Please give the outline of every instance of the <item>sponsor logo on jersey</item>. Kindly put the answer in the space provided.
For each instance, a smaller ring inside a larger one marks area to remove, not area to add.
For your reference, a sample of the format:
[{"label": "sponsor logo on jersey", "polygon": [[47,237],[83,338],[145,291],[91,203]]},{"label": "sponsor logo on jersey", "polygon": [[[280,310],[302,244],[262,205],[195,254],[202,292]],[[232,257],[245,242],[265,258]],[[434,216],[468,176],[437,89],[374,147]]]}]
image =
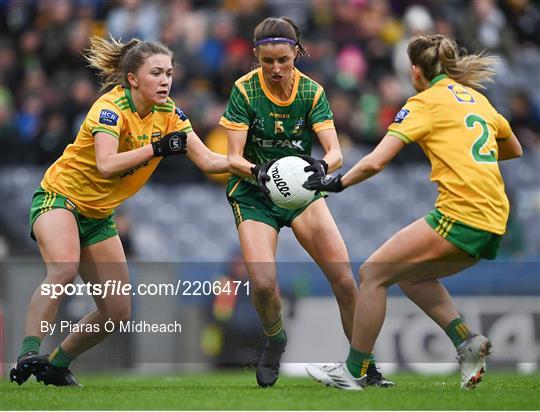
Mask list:
[{"label": "sponsor logo on jersey", "polygon": [[303,118],[301,118],[296,121],[292,134],[295,135],[299,135],[303,133],[305,126],[305,122]]},{"label": "sponsor logo on jersey", "polygon": [[175,111],[179,118],[184,121],[187,120],[187,117],[182,110],[178,107],[176,107]]},{"label": "sponsor logo on jersey", "polygon": [[276,113],[272,112],[268,115],[271,117],[273,117],[279,119],[285,119],[290,117],[290,114],[286,113]]},{"label": "sponsor logo on jersey", "polygon": [[469,92],[466,88],[458,84],[452,84],[454,85],[449,85],[448,88],[453,94],[456,99],[459,103],[475,103],[475,99],[474,98]]},{"label": "sponsor logo on jersey", "polygon": [[401,109],[396,115],[394,119],[394,123],[401,123],[407,116],[410,112],[409,110],[405,109]]},{"label": "sponsor logo on jersey", "polygon": [[99,116],[99,123],[105,124],[111,126],[116,126],[118,122],[119,118],[118,114],[111,110],[106,109],[102,109]]},{"label": "sponsor logo on jersey", "polygon": [[301,140],[280,139],[276,140],[274,139],[265,139],[253,137],[253,141],[257,143],[260,147],[265,148],[289,148],[298,150],[304,152],[305,150],[302,145],[303,141]]}]

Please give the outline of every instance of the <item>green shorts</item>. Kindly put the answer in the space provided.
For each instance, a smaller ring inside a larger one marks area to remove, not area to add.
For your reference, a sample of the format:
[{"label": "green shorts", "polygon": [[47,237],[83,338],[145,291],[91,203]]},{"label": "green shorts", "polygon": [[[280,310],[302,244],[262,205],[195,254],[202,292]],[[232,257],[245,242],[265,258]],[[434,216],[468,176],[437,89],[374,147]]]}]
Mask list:
[{"label": "green shorts", "polygon": [[326,196],[321,193],[317,193],[314,199],[307,205],[301,208],[292,210],[281,208],[276,205],[255,185],[237,177],[234,177],[228,180],[227,191],[227,198],[232,209],[237,226],[245,220],[251,220],[266,223],[278,231],[284,226],[290,227],[294,219],[299,215],[312,203],[316,200]]},{"label": "green shorts", "polygon": [[30,211],[30,234],[32,239],[36,240],[33,231],[33,225],[37,218],[42,214],[53,209],[61,208],[71,211],[74,216],[78,226],[81,247],[85,247],[118,235],[116,225],[113,219],[113,214],[102,219],[94,219],[85,217],[79,214],[75,205],[71,200],[60,194],[47,191],[40,186],[34,193]]},{"label": "green shorts", "polygon": [[455,219],[446,216],[436,209],[425,216],[426,222],[440,235],[448,241],[476,258],[480,258],[492,260],[496,258],[500,247],[502,236],[466,225]]}]

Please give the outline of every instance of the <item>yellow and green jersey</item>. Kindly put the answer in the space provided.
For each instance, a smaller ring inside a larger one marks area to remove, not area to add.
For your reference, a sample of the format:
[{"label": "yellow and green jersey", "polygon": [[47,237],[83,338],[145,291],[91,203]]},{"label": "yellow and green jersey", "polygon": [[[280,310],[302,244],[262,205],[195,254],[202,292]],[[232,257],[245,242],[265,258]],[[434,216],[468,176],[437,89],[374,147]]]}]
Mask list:
[{"label": "yellow and green jersey", "polygon": [[288,156],[310,155],[315,134],[320,131],[334,128],[333,116],[323,88],[319,84],[295,69],[293,91],[288,101],[282,101],[271,94],[264,81],[261,68],[250,72],[236,81],[231,93],[227,108],[219,123],[227,129],[248,131],[247,139],[244,149],[244,158],[255,164],[261,164],[271,159],[277,159]]},{"label": "yellow and green jersey", "polygon": [[475,90],[461,85],[443,74],[433,79],[429,88],[409,99],[388,128],[388,133],[397,137],[407,143],[417,142],[426,154],[432,166],[431,180],[437,182],[439,194],[435,205],[443,214],[473,227],[497,234],[505,233],[509,210],[509,204],[497,161],[498,149],[496,139],[510,138],[512,134],[508,121],[494,109],[485,96]]},{"label": "yellow and green jersey", "polygon": [[77,206],[79,213],[86,217],[100,219],[112,214],[115,207],[134,194],[144,185],[162,159],[156,158],[114,177],[104,178],[99,174],[96,164],[94,135],[99,132],[107,133],[119,140],[118,152],[124,152],[141,147],[159,139],[170,132],[180,130],[186,132],[193,131],[190,122],[181,110],[174,103],[170,98],[164,105],[154,106],[149,114],[141,120],[136,110],[129,89],[118,86],[99,98],[90,109],[73,143],[67,146],[62,155],[46,172],[41,184],[44,189],[61,194],[68,198]]}]

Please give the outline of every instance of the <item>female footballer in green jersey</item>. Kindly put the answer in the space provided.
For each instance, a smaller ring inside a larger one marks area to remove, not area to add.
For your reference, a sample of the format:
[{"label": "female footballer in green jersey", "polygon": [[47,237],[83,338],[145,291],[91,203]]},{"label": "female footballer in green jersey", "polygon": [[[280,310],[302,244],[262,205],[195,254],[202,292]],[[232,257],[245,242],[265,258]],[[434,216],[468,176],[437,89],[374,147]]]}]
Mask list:
[{"label": "female footballer in green jersey", "polygon": [[125,254],[112,217],[115,208],[142,187],[156,168],[163,156],[185,154],[201,169],[208,173],[220,173],[228,170],[226,157],[210,151],[198,138],[185,115],[168,96],[171,88],[173,67],[171,51],[161,43],[132,40],[125,44],[94,37],[86,57],[91,66],[99,70],[104,80],[102,88],[115,87],[95,102],[86,117],[73,144],[68,145],[63,154],[47,171],[34,197],[30,214],[31,235],[37,242],[47,270],[46,278],[31,299],[28,306],[23,344],[17,363],[11,371],[10,379],[21,385],[34,373],[39,382],[60,386],[79,386],[68,367],[73,359],[100,342],[110,334],[110,328],[104,328],[105,322],[110,321],[115,325],[130,318],[131,304],[130,294],[104,294],[94,296],[96,310],[86,315],[49,357],[39,354],[40,343],[45,334],[40,325],[54,323],[62,296],[55,297],[45,292],[72,283],[79,272],[85,283],[105,286],[113,281],[123,285],[130,283]]},{"label": "female footballer in green jersey", "polygon": [[485,358],[489,353],[491,344],[487,338],[471,331],[461,318],[450,296],[438,279],[461,271],[477,263],[481,258],[494,259],[506,228],[509,206],[497,161],[521,157],[522,150],[506,119],[496,111],[485,97],[474,89],[493,76],[492,66],[496,58],[479,55],[460,55],[456,43],[443,35],[429,35],[412,38],[407,50],[412,64],[411,77],[418,94],[409,99],[397,115],[380,144],[344,175],[316,177],[303,184],[306,188],[337,192],[379,173],[391,159],[410,142],[417,142],[425,152],[432,166],[431,180],[438,183],[439,196],[436,201],[435,210],[399,231],[370,256],[360,269],[360,282],[351,348],[346,362],[322,368],[310,365],[307,371],[316,379],[331,386],[350,389],[361,389],[365,384],[366,365],[385,318],[387,287],[398,282],[404,293],[443,329],[456,347],[461,368],[461,388],[474,388],[480,381],[485,370]]},{"label": "female footballer in green jersey", "polygon": [[[258,363],[256,374],[258,384],[263,387],[272,386],[278,378],[280,359],[286,345],[286,337],[281,318],[281,303],[278,291],[275,258],[279,230],[284,226],[290,226],[299,242],[324,272],[329,281],[337,300],[345,333],[350,340],[351,336],[356,288],[349,262],[348,252],[339,231],[328,209],[323,196],[319,195],[307,206],[297,210],[287,210],[274,205],[265,194],[268,169],[275,160],[286,156],[302,156],[311,164],[306,168],[321,176],[342,166],[342,155],[333,122],[333,116],[322,87],[299,71],[294,64],[299,55],[307,56],[300,40],[300,32],[294,23],[286,18],[267,18],[256,27],[254,34],[254,53],[261,66],[236,81],[226,110],[219,123],[227,129],[229,168],[233,175],[228,182],[227,196],[235,217],[241,247],[250,277],[254,305],[259,315],[267,339],[265,349]],[[369,371],[371,385],[392,386],[378,373],[373,359]],[[310,157],[312,143],[317,137],[325,152],[324,158],[319,161]]]}]

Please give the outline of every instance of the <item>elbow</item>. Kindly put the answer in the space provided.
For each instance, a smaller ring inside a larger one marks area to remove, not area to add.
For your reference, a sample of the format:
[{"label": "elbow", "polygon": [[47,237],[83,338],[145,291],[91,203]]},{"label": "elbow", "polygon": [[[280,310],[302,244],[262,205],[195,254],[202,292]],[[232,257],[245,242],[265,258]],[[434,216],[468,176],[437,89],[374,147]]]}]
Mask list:
[{"label": "elbow", "polygon": [[100,176],[106,179],[110,178],[114,176],[114,173],[108,168],[104,165],[99,163],[97,165],[98,174],[99,172]]},{"label": "elbow", "polygon": [[519,158],[523,156],[523,150],[521,145],[516,149],[515,158]]},{"label": "elbow", "polygon": [[343,160],[344,162],[343,156],[341,152],[338,152],[336,156],[335,167],[337,169],[341,168],[343,165]]},{"label": "elbow", "polygon": [[384,169],[385,165],[385,163],[377,161],[371,161],[367,163],[366,162],[365,168],[371,175],[376,174],[380,172]]}]

